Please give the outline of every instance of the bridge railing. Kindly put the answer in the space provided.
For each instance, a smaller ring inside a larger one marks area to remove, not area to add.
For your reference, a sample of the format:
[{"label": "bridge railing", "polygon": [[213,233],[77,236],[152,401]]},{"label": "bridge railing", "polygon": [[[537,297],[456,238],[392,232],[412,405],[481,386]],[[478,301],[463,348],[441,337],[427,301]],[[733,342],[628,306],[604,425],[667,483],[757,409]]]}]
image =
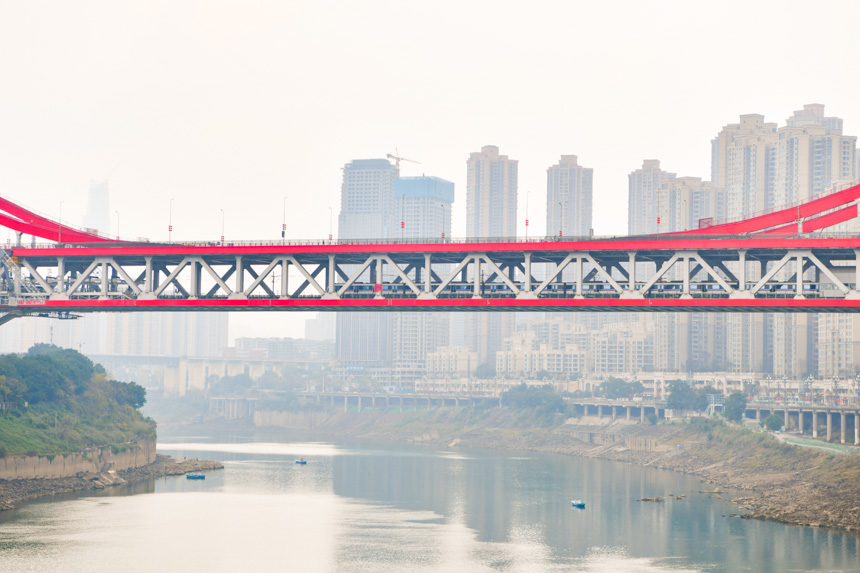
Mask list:
[{"label": "bridge railing", "polygon": [[[568,242],[607,242],[640,240],[674,242],[691,240],[691,237],[664,234],[634,236],[620,235],[596,236],[501,237],[427,238],[403,239],[383,239],[293,240],[282,241],[276,240],[218,241],[152,242],[134,242],[126,241],[111,243],[61,243],[62,248],[124,248],[136,246],[157,247],[245,247],[336,246],[371,245],[464,244],[534,244]],[[695,237],[696,241],[733,240],[761,240],[763,235],[750,233],[738,235],[707,235]],[[845,239],[860,238],[860,234],[847,232],[841,233],[828,233],[815,232],[802,234],[802,238]],[[10,244],[5,245],[6,250],[21,248],[31,249],[54,249],[58,247],[57,243],[46,243],[40,242],[32,245],[18,247]],[[784,239],[798,237],[797,233],[769,233],[765,237],[769,239]]]}]

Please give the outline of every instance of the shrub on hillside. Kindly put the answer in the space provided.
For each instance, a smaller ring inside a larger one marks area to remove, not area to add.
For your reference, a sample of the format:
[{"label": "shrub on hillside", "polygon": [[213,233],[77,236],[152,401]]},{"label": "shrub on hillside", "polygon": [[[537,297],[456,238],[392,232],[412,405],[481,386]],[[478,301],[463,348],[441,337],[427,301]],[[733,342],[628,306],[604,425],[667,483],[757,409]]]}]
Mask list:
[{"label": "shrub on hillside", "polygon": [[777,431],[781,429],[784,423],[781,417],[774,414],[771,414],[765,419],[763,423],[766,428],[771,431]]},{"label": "shrub on hillside", "polygon": [[552,385],[536,386],[529,386],[525,384],[521,384],[512,388],[502,394],[502,404],[506,406],[521,408],[540,408],[550,412],[563,412],[565,409],[563,398],[554,392]]}]

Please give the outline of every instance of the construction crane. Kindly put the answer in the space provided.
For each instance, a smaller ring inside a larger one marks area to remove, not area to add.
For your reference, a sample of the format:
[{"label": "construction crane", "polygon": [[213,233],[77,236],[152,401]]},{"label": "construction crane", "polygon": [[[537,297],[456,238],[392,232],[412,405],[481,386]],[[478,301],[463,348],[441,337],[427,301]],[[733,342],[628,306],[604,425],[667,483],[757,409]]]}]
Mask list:
[{"label": "construction crane", "polygon": [[389,153],[387,156],[388,159],[395,159],[395,173],[398,178],[400,174],[400,169],[399,164],[401,160],[408,161],[413,163],[420,164],[420,162],[399,156],[399,151],[395,148],[395,154],[393,155]]}]

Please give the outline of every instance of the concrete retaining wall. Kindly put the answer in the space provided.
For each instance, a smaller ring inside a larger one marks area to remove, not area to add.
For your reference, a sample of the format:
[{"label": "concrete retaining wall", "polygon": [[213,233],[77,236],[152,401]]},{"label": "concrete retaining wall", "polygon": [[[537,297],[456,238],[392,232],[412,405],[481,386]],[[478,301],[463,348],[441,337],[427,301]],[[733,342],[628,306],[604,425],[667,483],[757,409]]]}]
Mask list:
[{"label": "concrete retaining wall", "polygon": [[71,476],[80,472],[97,473],[107,470],[122,470],[145,465],[155,462],[156,452],[156,440],[152,439],[139,443],[122,452],[114,454],[110,448],[89,449],[84,452],[52,456],[36,456],[14,455],[0,459],[0,479],[19,479],[58,478]]},{"label": "concrete retaining wall", "polygon": [[306,430],[313,429],[316,425],[318,415],[321,419],[327,416],[316,412],[294,412],[263,410],[254,411],[254,425],[259,427],[272,426]]}]

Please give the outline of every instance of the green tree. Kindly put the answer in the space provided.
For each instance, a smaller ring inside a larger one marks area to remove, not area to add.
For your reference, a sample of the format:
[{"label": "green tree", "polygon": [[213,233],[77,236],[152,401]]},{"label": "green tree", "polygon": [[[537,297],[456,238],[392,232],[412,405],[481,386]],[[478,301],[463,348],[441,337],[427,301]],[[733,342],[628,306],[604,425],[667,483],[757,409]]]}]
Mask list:
[{"label": "green tree", "polygon": [[765,428],[771,431],[777,431],[781,429],[784,423],[781,417],[774,414],[770,414],[764,421]]},{"label": "green tree", "polygon": [[600,392],[606,397],[611,399],[626,398],[645,392],[642,384],[637,381],[628,383],[621,379],[613,377],[610,377],[600,385]]},{"label": "green tree", "polygon": [[107,382],[113,394],[114,399],[121,405],[128,405],[135,409],[141,408],[146,402],[146,390],[141,386],[133,382],[127,383],[111,380]]},{"label": "green tree", "polygon": [[503,405],[524,408],[535,408],[540,407],[547,411],[560,412],[564,410],[565,406],[563,398],[554,392],[552,385],[536,386],[529,386],[525,384],[521,384],[511,388],[501,395]]},{"label": "green tree", "polygon": [[209,394],[215,396],[237,394],[245,394],[255,386],[255,382],[251,377],[246,374],[240,374],[233,376],[225,376],[210,382],[209,387]]},{"label": "green tree", "polygon": [[20,402],[27,387],[15,378],[0,375],[0,401],[5,402]]},{"label": "green tree", "polygon": [[690,385],[682,380],[674,380],[669,382],[668,389],[670,394],[667,400],[667,407],[674,410],[691,410],[695,409],[697,400],[697,395]]},{"label": "green tree", "polygon": [[496,374],[495,365],[491,363],[487,362],[477,366],[474,373],[475,377],[481,379],[487,379],[494,378]]},{"label": "green tree", "polygon": [[724,414],[727,419],[733,421],[740,421],[743,417],[747,402],[747,396],[743,392],[735,391],[726,399],[724,406]]},{"label": "green tree", "polygon": [[708,406],[708,400],[707,396],[710,394],[721,394],[718,390],[710,385],[706,385],[698,390],[696,393],[696,398],[691,409],[702,412],[706,410]]}]

